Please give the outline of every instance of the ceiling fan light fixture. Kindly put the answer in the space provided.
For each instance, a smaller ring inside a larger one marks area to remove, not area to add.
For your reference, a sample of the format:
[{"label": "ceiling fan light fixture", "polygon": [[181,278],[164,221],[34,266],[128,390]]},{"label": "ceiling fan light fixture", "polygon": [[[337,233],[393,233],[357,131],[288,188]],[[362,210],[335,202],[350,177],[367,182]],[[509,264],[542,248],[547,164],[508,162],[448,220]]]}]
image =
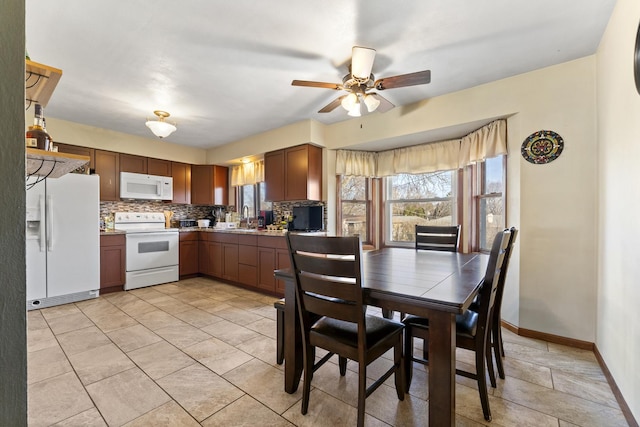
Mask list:
[{"label": "ceiling fan light fixture", "polygon": [[380,104],[380,100],[374,95],[373,94],[369,94],[364,97],[364,102],[367,108],[368,112],[373,112],[377,109]]},{"label": "ceiling fan light fixture", "polygon": [[349,110],[347,114],[352,117],[361,117],[361,104],[358,102],[354,107]]},{"label": "ceiling fan light fixture", "polygon": [[348,111],[350,111],[356,107],[357,105],[359,108],[359,101],[358,96],[354,93],[350,93],[342,99],[341,104],[344,109]]},{"label": "ceiling fan light fixture", "polygon": [[351,73],[353,77],[360,79],[368,80],[371,74],[372,68],[376,53],[375,49],[363,47],[355,46],[352,49],[352,54]]},{"label": "ceiling fan light fixture", "polygon": [[158,118],[158,120],[147,120],[145,124],[157,137],[162,138],[169,136],[172,133],[177,130],[177,127],[173,124],[165,121],[165,119],[171,115],[168,112],[159,110],[155,110],[154,113]]}]

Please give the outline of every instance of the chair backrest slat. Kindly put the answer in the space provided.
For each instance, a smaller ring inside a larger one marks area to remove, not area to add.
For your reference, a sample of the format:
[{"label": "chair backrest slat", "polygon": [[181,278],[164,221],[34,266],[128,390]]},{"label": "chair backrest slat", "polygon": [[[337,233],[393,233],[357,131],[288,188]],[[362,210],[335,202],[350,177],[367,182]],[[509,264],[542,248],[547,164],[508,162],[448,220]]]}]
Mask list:
[{"label": "chair backrest slat", "polygon": [[308,313],[353,322],[364,329],[364,311],[361,278],[362,266],[362,252],[360,238],[356,236],[352,237],[340,237],[308,236],[292,234],[287,234],[287,241],[290,253],[291,265],[295,275],[296,287],[296,298],[299,308],[303,328],[311,324],[313,317]]},{"label": "chair backrest slat", "polygon": [[418,249],[433,250],[457,252],[459,243],[460,225],[452,226],[433,226],[415,225],[415,248]]}]

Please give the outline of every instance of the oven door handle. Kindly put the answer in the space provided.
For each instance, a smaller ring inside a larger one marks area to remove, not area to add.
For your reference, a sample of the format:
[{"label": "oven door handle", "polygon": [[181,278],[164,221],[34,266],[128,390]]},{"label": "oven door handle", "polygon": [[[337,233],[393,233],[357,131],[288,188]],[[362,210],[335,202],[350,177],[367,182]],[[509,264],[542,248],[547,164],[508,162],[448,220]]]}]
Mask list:
[{"label": "oven door handle", "polygon": [[159,237],[172,237],[174,234],[177,238],[178,232],[176,231],[167,231],[165,232],[162,231],[158,232],[153,232],[127,233],[125,237],[129,238],[146,239],[150,237],[156,238]]}]

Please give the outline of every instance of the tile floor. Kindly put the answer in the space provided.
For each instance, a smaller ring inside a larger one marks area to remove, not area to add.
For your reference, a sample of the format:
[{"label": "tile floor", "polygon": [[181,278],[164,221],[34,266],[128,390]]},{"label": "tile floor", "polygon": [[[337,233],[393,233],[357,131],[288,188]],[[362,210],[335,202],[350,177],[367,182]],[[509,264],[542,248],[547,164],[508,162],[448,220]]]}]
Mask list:
[{"label": "tile floor", "polygon": [[[174,283],[102,296],[98,299],[28,312],[28,340],[29,426],[259,426],[352,426],[356,421],[357,374],[352,363],[345,378],[339,378],[337,365],[329,363],[315,373],[308,415],[300,415],[301,388],[292,396],[283,391],[283,369],[275,361],[275,310],[272,304],[275,298],[203,278],[195,278]],[[506,380],[498,380],[498,388],[489,390],[493,421],[489,424],[484,421],[474,381],[457,376],[456,424],[460,426],[627,426],[626,422],[595,358],[593,353],[521,337],[505,331],[504,336],[507,356],[505,360]],[[366,426],[422,426],[426,424],[428,395],[424,368],[416,364],[411,391],[402,403],[397,400],[392,378],[367,399]],[[391,355],[371,364],[369,372],[375,374],[391,364]],[[473,355],[459,349],[458,360],[462,367],[473,362]]]}]

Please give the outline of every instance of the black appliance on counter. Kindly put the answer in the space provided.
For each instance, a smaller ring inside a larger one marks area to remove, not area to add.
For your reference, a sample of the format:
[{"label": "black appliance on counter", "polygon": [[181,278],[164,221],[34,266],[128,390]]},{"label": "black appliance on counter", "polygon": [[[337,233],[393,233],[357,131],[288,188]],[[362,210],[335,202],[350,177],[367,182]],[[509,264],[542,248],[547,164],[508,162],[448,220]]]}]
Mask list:
[{"label": "black appliance on counter", "polygon": [[301,206],[299,207],[293,207],[293,213],[292,211],[293,219],[291,229],[295,231],[320,231],[324,229],[324,222],[323,218],[324,208],[323,206]]},{"label": "black appliance on counter", "polygon": [[264,229],[269,225],[273,224],[274,220],[273,215],[273,211],[271,210],[261,210],[260,212],[259,210],[258,221],[258,229]]},{"label": "black appliance on counter", "polygon": [[172,220],[172,226],[176,228],[178,228],[197,227],[197,220],[193,219],[174,219],[176,220]]}]

